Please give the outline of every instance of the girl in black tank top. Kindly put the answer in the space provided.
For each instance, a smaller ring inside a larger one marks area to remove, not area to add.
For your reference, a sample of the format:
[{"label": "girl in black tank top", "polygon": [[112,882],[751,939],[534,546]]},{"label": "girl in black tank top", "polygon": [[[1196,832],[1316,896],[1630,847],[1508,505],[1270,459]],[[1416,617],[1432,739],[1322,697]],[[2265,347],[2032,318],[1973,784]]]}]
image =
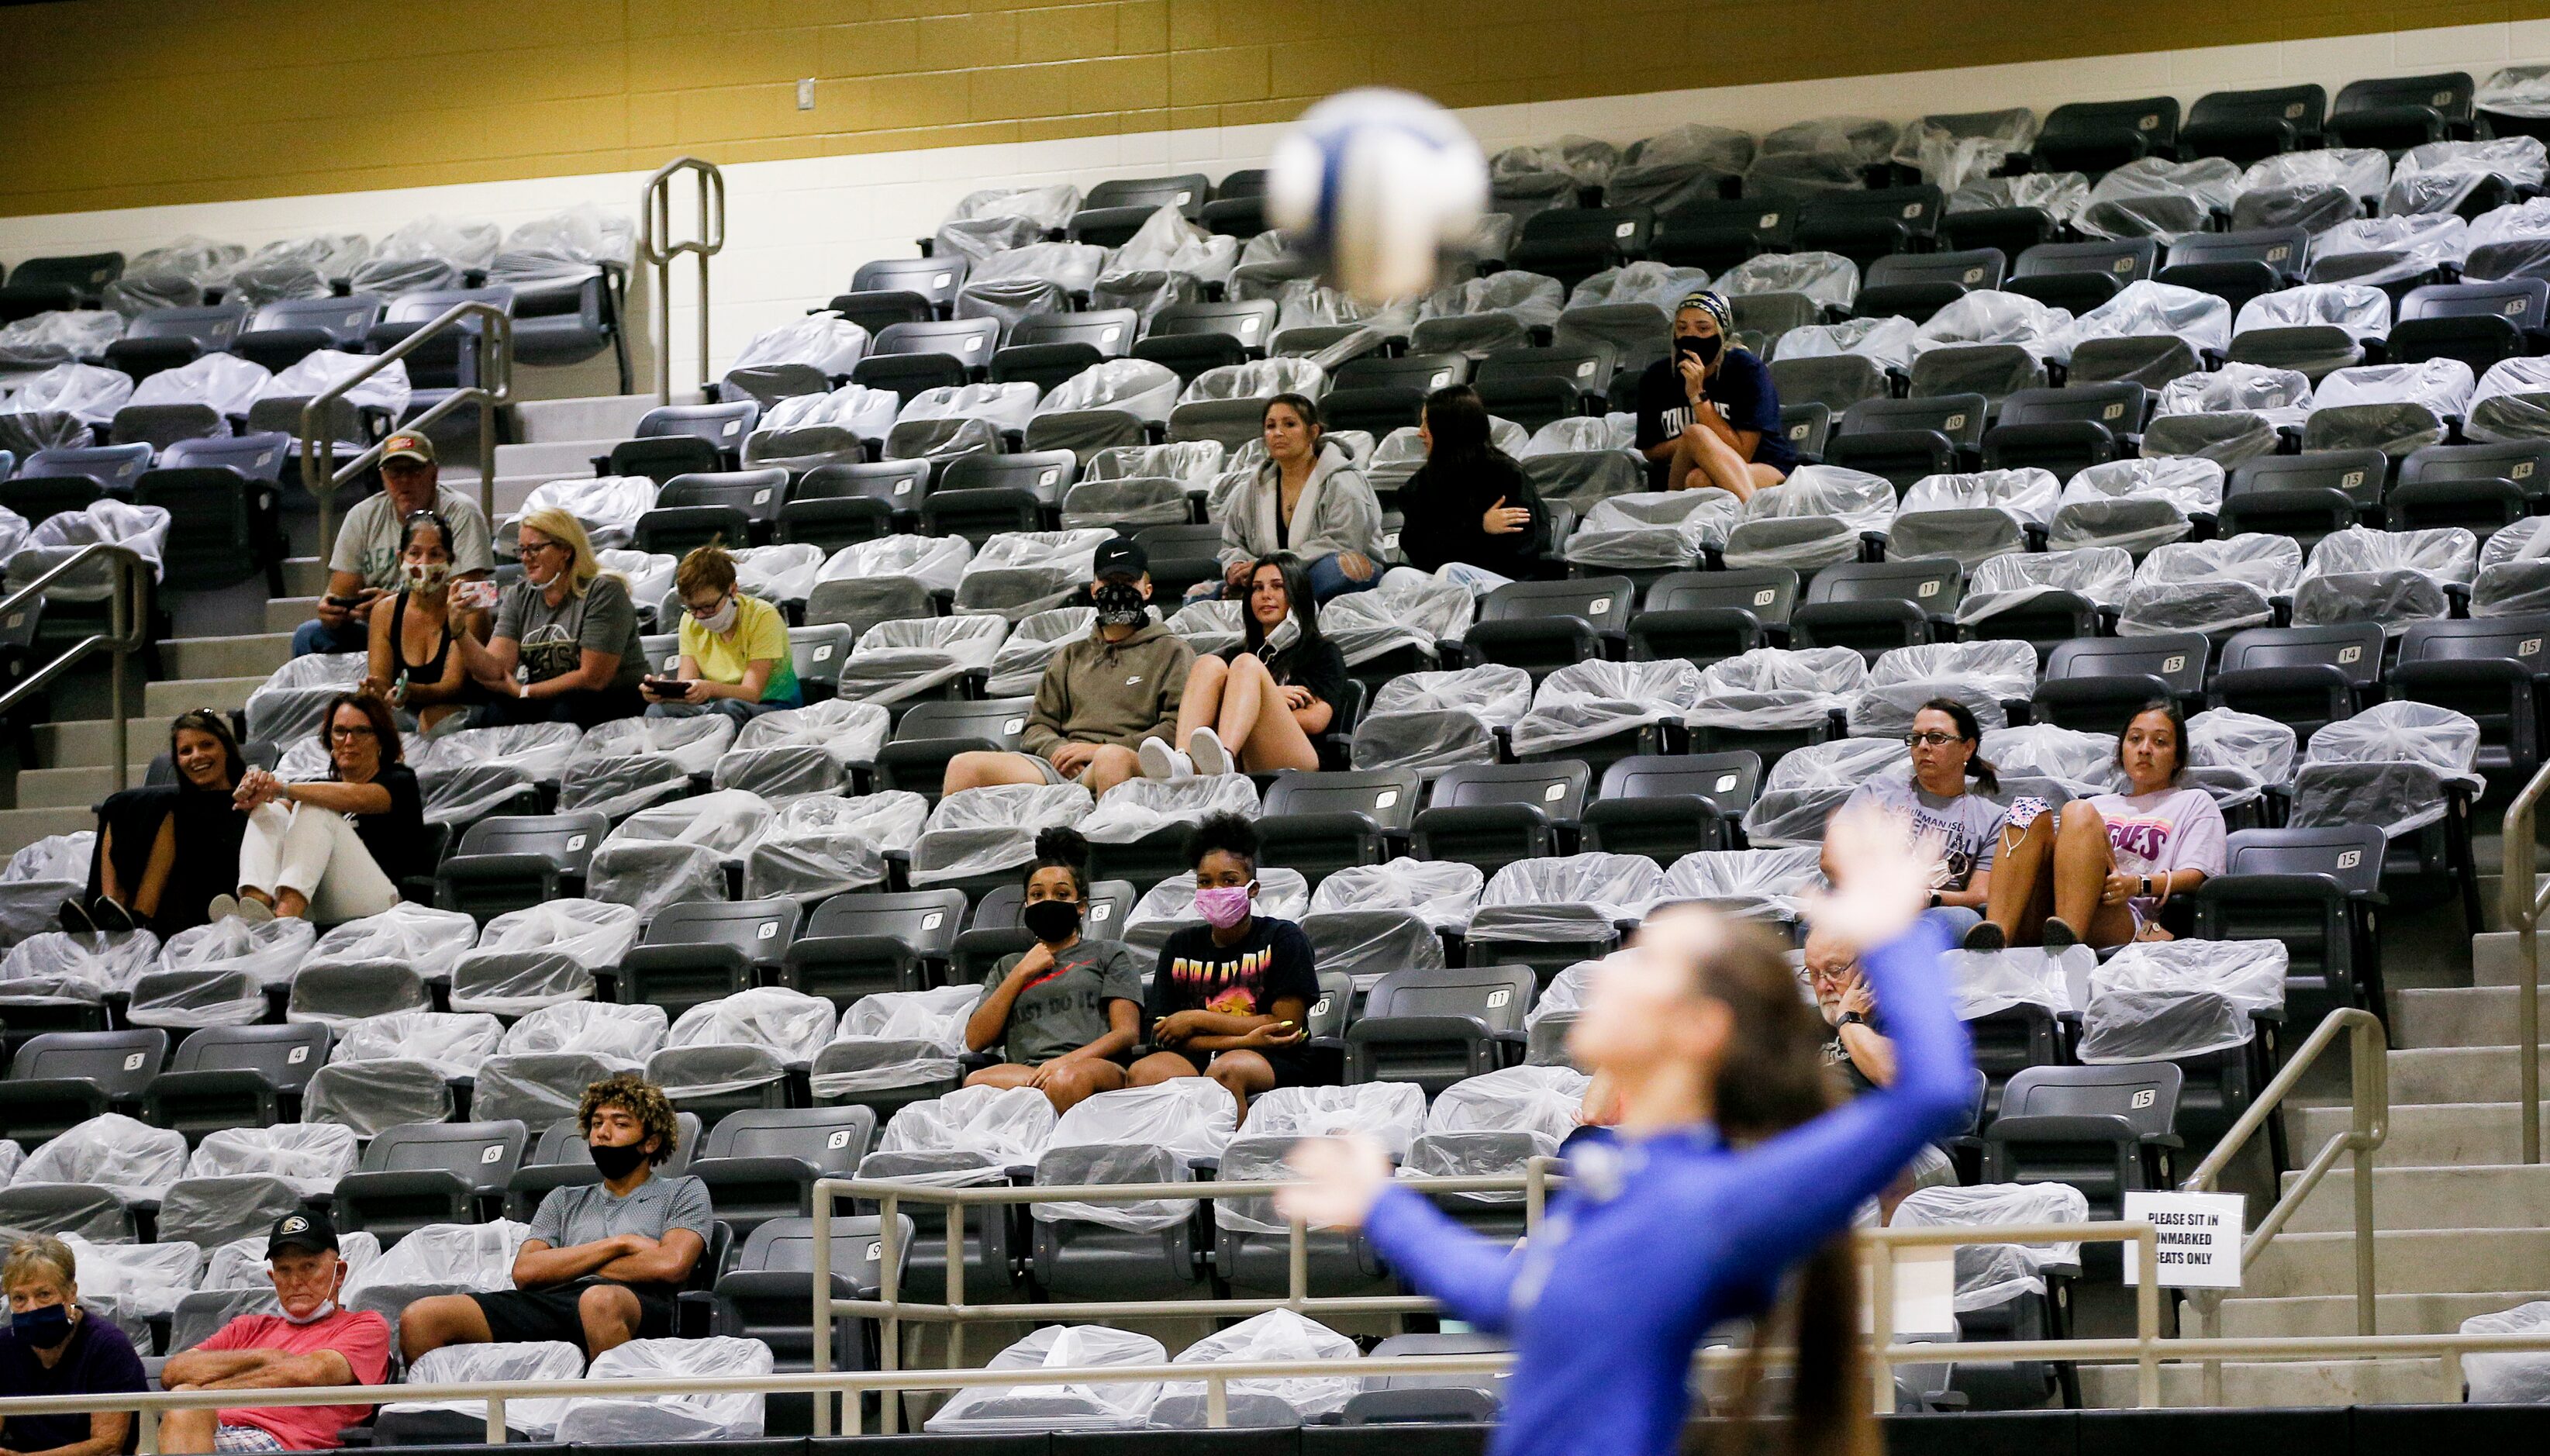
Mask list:
[{"label": "girl in black tank top", "polygon": [[[399,591],[390,599],[388,611],[373,614],[366,689],[396,707],[416,714],[421,727],[429,728],[463,703],[469,680],[452,657],[457,607],[449,595],[451,561],[447,524],[431,512],[415,512],[405,519],[401,552]],[[442,621],[432,654],[422,660],[411,659],[404,631],[411,602],[419,603],[430,616],[440,609]]]}]

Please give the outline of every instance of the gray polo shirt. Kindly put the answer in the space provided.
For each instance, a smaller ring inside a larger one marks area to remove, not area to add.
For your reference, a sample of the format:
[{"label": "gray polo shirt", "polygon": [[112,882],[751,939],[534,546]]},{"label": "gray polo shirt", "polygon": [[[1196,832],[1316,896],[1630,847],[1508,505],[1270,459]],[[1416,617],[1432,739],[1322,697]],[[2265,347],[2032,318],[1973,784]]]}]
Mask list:
[{"label": "gray polo shirt", "polygon": [[[348,511],[341,524],[329,570],[355,573],[365,587],[395,589],[404,521],[385,490],[365,499]],[[435,512],[449,524],[453,574],[493,571],[488,525],[476,502],[447,487],[438,486]]]},{"label": "gray polo shirt", "polygon": [[531,1223],[528,1236],[555,1248],[571,1247],[632,1233],[659,1240],[671,1229],[686,1228],[709,1240],[714,1216],[710,1197],[701,1179],[685,1176],[667,1178],[659,1174],[650,1177],[623,1199],[599,1184],[556,1188],[544,1196]]}]

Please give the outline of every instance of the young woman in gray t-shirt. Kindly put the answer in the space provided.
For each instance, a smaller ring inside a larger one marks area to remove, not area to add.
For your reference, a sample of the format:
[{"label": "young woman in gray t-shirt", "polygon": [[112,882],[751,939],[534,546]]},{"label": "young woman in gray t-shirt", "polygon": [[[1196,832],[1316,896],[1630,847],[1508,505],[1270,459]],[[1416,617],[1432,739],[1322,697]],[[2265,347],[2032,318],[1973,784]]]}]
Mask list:
[{"label": "young woman in gray t-shirt", "polygon": [[[1871,803],[1909,820],[1916,833],[1933,833],[1943,842],[1940,877],[1931,897],[1931,907],[1945,919],[1953,935],[1961,937],[1982,920],[2006,812],[2002,806],[1983,796],[2000,790],[1995,766],[1979,756],[1980,725],[1969,708],[1953,699],[1937,698],[1921,705],[1906,737],[1912,763],[1910,776],[1872,779],[1855,790],[1841,810]],[[1829,879],[1833,869],[1827,859],[1823,870]],[[1969,779],[1984,792],[1972,792]]]}]

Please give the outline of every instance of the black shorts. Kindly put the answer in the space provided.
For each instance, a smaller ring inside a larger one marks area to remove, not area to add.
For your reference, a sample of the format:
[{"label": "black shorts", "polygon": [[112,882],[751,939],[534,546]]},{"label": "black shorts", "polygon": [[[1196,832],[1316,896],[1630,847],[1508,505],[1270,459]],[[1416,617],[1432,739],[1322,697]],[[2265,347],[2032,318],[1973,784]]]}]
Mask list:
[{"label": "black shorts", "polygon": [[644,1287],[588,1277],[543,1290],[491,1292],[472,1295],[488,1324],[493,1343],[563,1341],[585,1349],[585,1336],[578,1306],[582,1293],[593,1286],[611,1286],[626,1289],[637,1298],[641,1311],[638,1338],[662,1338],[674,1335],[676,1303],[672,1293],[656,1287]]}]

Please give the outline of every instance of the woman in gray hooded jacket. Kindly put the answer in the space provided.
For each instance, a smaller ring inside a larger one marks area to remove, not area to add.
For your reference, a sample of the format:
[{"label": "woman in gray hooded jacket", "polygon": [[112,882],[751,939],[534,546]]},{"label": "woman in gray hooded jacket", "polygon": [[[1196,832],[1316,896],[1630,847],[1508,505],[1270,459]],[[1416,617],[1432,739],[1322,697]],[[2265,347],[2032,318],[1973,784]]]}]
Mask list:
[{"label": "woman in gray hooded jacket", "polygon": [[1373,491],[1342,449],[1323,449],[1323,430],[1317,405],[1305,396],[1287,392],[1269,398],[1261,418],[1267,460],[1224,504],[1221,561],[1225,570],[1224,582],[1204,584],[1195,594],[1242,596],[1258,558],[1287,551],[1304,560],[1315,600],[1322,603],[1346,592],[1370,589],[1379,575],[1381,512]]}]

